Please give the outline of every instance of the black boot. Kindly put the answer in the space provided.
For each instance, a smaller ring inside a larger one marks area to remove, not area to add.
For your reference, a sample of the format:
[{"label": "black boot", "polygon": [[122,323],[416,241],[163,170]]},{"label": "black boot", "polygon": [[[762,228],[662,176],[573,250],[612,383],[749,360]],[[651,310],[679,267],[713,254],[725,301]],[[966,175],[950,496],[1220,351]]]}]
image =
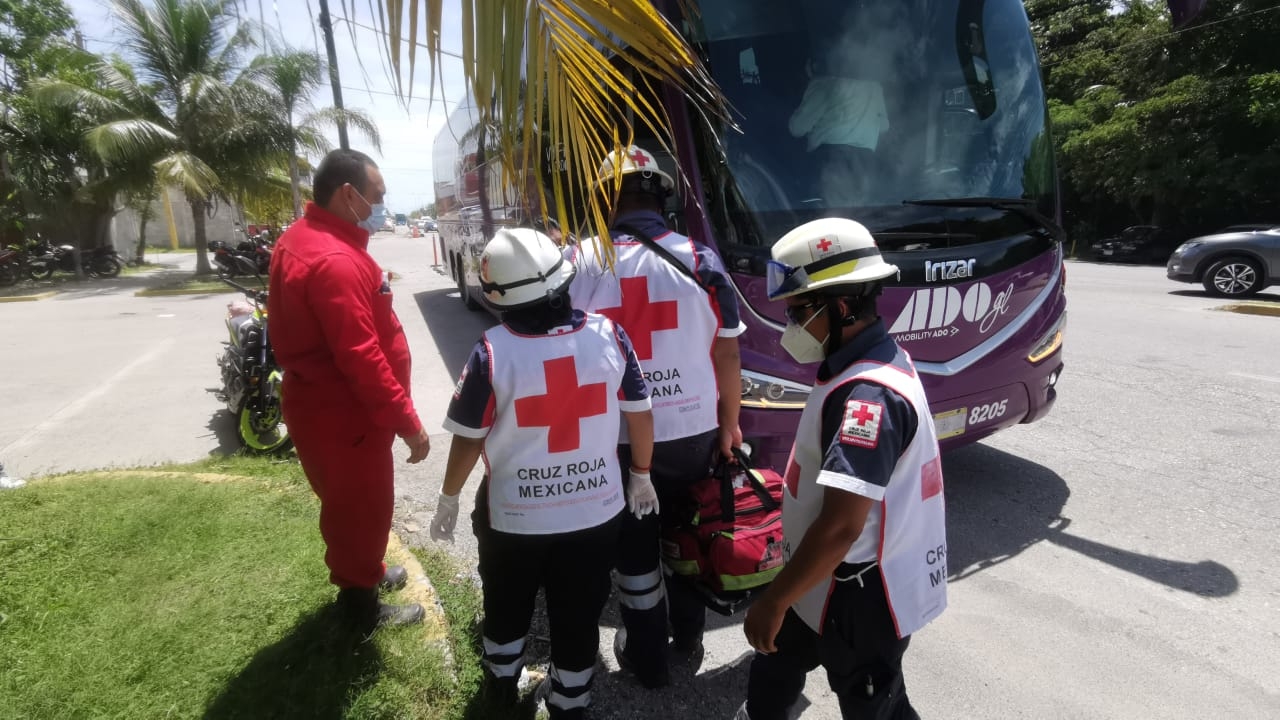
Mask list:
[{"label": "black boot", "polygon": [[388,565],[381,580],[378,585],[379,592],[388,592],[401,589],[407,585],[408,579],[408,574],[406,570],[403,566],[395,565]]},{"label": "black boot", "polygon": [[425,616],[425,610],[420,604],[394,605],[383,603],[379,600],[377,588],[346,588],[339,591],[337,602],[339,612],[344,622],[357,631],[367,634],[371,633],[379,627],[390,625],[407,625],[422,622]]}]

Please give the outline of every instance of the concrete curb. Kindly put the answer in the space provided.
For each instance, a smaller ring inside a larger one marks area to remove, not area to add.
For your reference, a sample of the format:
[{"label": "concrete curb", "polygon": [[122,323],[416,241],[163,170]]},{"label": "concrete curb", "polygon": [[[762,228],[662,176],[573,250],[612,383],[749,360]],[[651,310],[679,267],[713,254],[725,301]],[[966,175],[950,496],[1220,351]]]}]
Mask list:
[{"label": "concrete curb", "polygon": [[204,484],[248,480],[254,480],[251,476],[217,473],[195,473],[176,471],[146,470],[101,470],[99,471],[75,472],[41,478],[41,482],[55,482],[68,479],[90,479],[113,480],[136,477],[157,478],[188,478]]},{"label": "concrete curb", "polygon": [[1258,301],[1242,301],[1244,302],[1234,303],[1213,308],[1214,310],[1244,314],[1265,316],[1280,317],[1280,304],[1270,303]]},{"label": "concrete curb", "polygon": [[159,297],[193,295],[206,295],[227,294],[239,292],[233,288],[227,287],[224,289],[199,289],[173,288],[171,289],[159,288],[139,290],[134,293],[135,297]]},{"label": "concrete curb", "polygon": [[443,652],[448,670],[452,673],[454,664],[449,644],[448,623],[439,597],[421,565],[416,558],[393,531],[389,535],[388,545],[385,557],[388,564],[397,564],[404,567],[408,575],[408,585],[398,592],[406,601],[419,603],[427,612],[421,627],[423,643],[437,645]]},{"label": "concrete curb", "polygon": [[0,296],[0,303],[33,302],[49,298],[58,294],[58,291],[49,291],[40,293],[28,295]]}]

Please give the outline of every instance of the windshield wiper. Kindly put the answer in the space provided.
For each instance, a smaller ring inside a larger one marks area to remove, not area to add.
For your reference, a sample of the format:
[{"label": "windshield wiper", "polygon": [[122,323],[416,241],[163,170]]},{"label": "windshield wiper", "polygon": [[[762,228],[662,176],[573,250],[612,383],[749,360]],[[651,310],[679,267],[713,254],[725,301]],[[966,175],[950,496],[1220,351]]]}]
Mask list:
[{"label": "windshield wiper", "polygon": [[972,197],[944,198],[905,200],[903,205],[964,208],[979,208],[984,207],[1015,212],[1030,220],[1036,225],[1046,230],[1060,241],[1065,241],[1065,231],[1053,220],[1039,211],[1035,200],[1024,198],[976,196]]},{"label": "windshield wiper", "polygon": [[1000,197],[976,196],[971,197],[924,199],[906,200],[902,203],[908,205],[914,205],[948,207],[991,207],[999,209],[1009,209],[1015,207],[1035,206],[1036,202],[1032,199]]}]

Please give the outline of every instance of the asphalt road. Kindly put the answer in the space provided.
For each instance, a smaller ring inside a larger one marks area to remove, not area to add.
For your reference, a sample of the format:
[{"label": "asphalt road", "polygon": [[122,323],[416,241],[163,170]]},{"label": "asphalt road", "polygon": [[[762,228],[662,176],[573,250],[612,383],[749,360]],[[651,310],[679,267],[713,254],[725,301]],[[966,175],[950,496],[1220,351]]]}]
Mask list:
[{"label": "asphalt road", "polygon": [[[1280,494],[1275,485],[1280,454],[1280,319],[1216,311],[1222,303],[1165,279],[1161,268],[1068,263],[1069,321],[1059,403],[1047,418],[944,456],[949,527],[950,609],[913,639],[906,666],[909,694],[922,716],[938,718],[1280,718],[1280,580],[1274,570],[1280,551]],[[231,448],[231,427],[207,388],[217,385],[216,356],[227,296],[139,299],[131,294],[141,280],[125,279],[36,303],[0,304],[0,458],[15,476],[194,459]],[[376,258],[402,276],[392,288],[415,355],[414,395],[427,426],[438,429],[458,371],[490,316],[463,310],[449,278],[432,267],[431,240],[380,234],[371,245]],[[618,617],[612,607],[602,620],[602,671],[593,694],[597,718],[729,718],[742,699],[750,656],[737,619],[713,618],[701,667],[676,666],[673,688],[650,694],[619,673],[609,649]],[[448,435],[439,435],[429,460],[418,466],[399,465],[397,524],[408,540],[423,543],[448,450]],[[812,674],[798,718],[824,720],[840,717],[823,675]],[[464,514],[453,553],[473,567],[475,546]]]}]

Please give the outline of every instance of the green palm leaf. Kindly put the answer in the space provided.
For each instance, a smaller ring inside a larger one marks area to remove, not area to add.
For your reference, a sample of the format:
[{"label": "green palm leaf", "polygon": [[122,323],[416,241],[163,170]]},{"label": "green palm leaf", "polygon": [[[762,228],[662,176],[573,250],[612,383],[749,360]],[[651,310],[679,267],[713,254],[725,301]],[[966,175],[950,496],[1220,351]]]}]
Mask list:
[{"label": "green palm leaf", "polygon": [[131,119],[108,122],[95,127],[87,133],[86,139],[91,150],[107,163],[125,162],[138,157],[155,156],[173,148],[179,138],[166,128],[150,121],[141,119]]},{"label": "green palm leaf", "polygon": [[295,140],[299,149],[313,154],[317,156],[323,156],[333,149],[325,134],[319,128],[304,126],[299,126],[295,131]]},{"label": "green palm leaf", "polygon": [[64,81],[42,79],[31,82],[32,97],[38,105],[60,108],[77,109],[91,115],[108,117],[128,113],[129,109],[119,102],[97,91]]},{"label": "green palm leaf", "polygon": [[219,175],[202,160],[188,152],[176,152],[161,159],[154,164],[160,183],[182,187],[188,198],[208,198],[220,187]]},{"label": "green palm leaf", "polygon": [[299,128],[305,128],[316,129],[328,127],[335,127],[340,123],[344,123],[348,126],[357,130],[366,137],[374,148],[381,152],[381,139],[375,123],[371,117],[363,111],[354,109],[339,109],[330,107],[317,110],[307,114],[299,123]]}]

